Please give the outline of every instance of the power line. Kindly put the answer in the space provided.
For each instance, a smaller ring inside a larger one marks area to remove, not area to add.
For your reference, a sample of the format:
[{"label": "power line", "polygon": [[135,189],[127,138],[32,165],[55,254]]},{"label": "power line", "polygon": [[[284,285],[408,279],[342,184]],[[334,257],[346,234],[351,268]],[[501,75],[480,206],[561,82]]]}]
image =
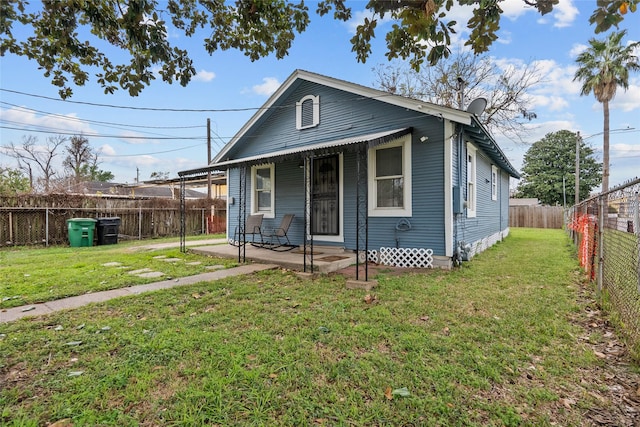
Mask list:
[{"label": "power line", "polygon": [[177,126],[159,126],[137,125],[118,123],[99,121],[68,116],[34,109],[6,102],[0,101],[0,104],[11,106],[23,110],[35,112],[48,115],[48,116],[59,117],[67,120],[90,123],[106,125],[118,126],[148,129],[183,129],[204,128],[207,126],[203,125]]},{"label": "power line", "polygon": [[263,109],[267,109],[262,107],[253,107],[229,109],[182,109],[168,108],[146,107],[121,106],[119,105],[95,103],[92,102],[64,100],[52,97],[27,93],[3,88],[0,88],[1,91],[32,97],[54,101],[75,104],[101,107],[145,111],[183,112],[238,112],[255,111]]},{"label": "power line", "polygon": [[197,147],[202,147],[200,146],[202,145],[198,144],[197,145],[193,145],[191,146],[178,148],[176,149],[160,151],[155,152],[143,153],[134,154],[120,155],[108,155],[100,152],[100,156],[103,157],[113,158],[120,157],[133,157],[149,155],[160,154],[172,152],[180,151]]},{"label": "power line", "polygon": [[70,132],[50,130],[45,130],[26,128],[22,128],[0,125],[1,129],[15,130],[25,132],[33,132],[50,134],[65,135],[76,136],[80,134],[85,137],[98,138],[132,139],[141,140],[200,140],[204,141],[207,137],[160,137],[162,136],[154,137],[133,136],[121,135],[112,135],[90,134],[75,132]]},{"label": "power line", "polygon": [[[4,88],[0,88],[0,91],[26,96],[66,103],[108,108],[121,109],[144,111],[173,112],[219,113],[230,112],[240,112],[285,109],[294,107],[296,104],[283,105],[264,107],[265,106],[257,107],[230,108],[214,109],[192,109],[182,108],[178,109],[174,108],[142,107],[125,106],[119,105],[96,103],[84,101],[79,101],[65,100],[57,98],[23,92]],[[381,93],[380,95],[374,96],[357,96],[351,99],[335,101],[330,103],[344,103],[389,97],[400,96],[390,93]],[[429,102],[425,101],[416,101],[419,102]]]}]

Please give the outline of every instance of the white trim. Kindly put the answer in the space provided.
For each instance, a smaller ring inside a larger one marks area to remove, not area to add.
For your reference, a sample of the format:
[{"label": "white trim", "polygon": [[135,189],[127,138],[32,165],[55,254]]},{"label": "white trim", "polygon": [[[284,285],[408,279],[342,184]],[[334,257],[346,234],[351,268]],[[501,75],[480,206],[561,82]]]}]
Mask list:
[{"label": "white trim", "polygon": [[344,242],[344,168],[343,155],[341,152],[339,155],[338,173],[339,187],[339,235],[313,235],[314,243],[319,242],[325,242],[340,243]]},{"label": "white trim", "polygon": [[467,197],[466,201],[467,209],[467,217],[472,218],[476,217],[477,203],[477,149],[471,142],[467,142],[466,158],[467,176]]},{"label": "white trim", "polygon": [[[319,96],[309,95],[303,97],[300,101],[296,102],[296,129],[301,130],[316,127],[320,121],[320,115]],[[312,124],[304,126],[302,122],[303,114],[303,104],[308,100],[312,101]]]},{"label": "white trim", "polygon": [[492,165],[491,168],[491,198],[494,202],[498,200],[498,184],[499,176],[498,169],[496,165]]},{"label": "white trim", "polygon": [[[449,141],[444,140],[444,188],[443,190],[445,198],[444,203],[444,213],[445,255],[450,257],[453,256],[453,194],[453,146],[456,142],[455,136],[453,136],[453,132],[449,132],[452,136]],[[449,127],[453,130],[453,124],[447,120],[445,128]]]},{"label": "white trim", "polygon": [[[394,217],[399,216],[408,217],[412,217],[412,170],[411,166],[412,158],[411,152],[412,140],[412,135],[409,134],[395,140],[369,149],[368,154],[368,185],[369,189],[368,204],[368,215],[374,217]],[[377,197],[376,172],[376,151],[380,149],[392,148],[399,146],[403,148],[403,169],[402,173],[403,181],[403,202],[404,206],[401,208],[379,208],[376,204]]]},{"label": "white trim", "polygon": [[[261,165],[252,166],[251,171],[251,213],[256,214],[260,213],[264,215],[264,218],[275,218],[275,167],[273,163]],[[268,211],[264,210],[260,211],[257,210],[258,206],[256,196],[257,187],[256,182],[256,173],[258,169],[269,169],[270,173],[270,210]]]}]

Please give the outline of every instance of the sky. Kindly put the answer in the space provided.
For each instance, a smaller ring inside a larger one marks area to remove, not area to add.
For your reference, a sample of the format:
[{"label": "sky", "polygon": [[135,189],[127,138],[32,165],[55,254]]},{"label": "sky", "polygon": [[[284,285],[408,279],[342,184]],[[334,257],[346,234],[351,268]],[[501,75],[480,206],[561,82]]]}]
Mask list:
[{"label": "sky", "polygon": [[[272,56],[252,62],[239,51],[219,51],[210,56],[202,46],[202,38],[190,37],[170,31],[171,42],[189,50],[198,74],[187,87],[156,80],[138,96],[132,97],[122,90],[106,95],[94,80],[74,89],[73,98],[61,101],[57,90],[43,74],[34,61],[12,55],[0,56],[0,146],[11,144],[20,145],[24,137],[35,136],[42,145],[50,136],[83,134],[100,157],[100,169],[110,171],[115,175],[114,182],[129,183],[149,180],[153,172],[167,173],[172,179],[180,171],[205,166],[207,161],[207,119],[211,122],[212,158],[230,140],[287,77],[297,68],[376,88],[375,66],[386,63],[384,37],[394,22],[387,20],[378,25],[371,55],[365,64],[357,62],[349,41],[357,25],[371,14],[365,10],[366,1],[350,1],[354,14],[349,22],[336,21],[331,16],[319,17],[314,12],[314,4],[309,3],[311,22],[305,33],[297,35],[287,57],[279,60]],[[496,140],[514,166],[521,171],[523,157],[530,145],[551,132],[562,130],[579,131],[601,162],[603,121],[602,108],[593,95],[580,96],[581,83],[573,81],[576,56],[587,47],[589,38],[605,38],[603,34],[596,35],[588,20],[596,4],[595,0],[561,0],[552,13],[542,16],[519,0],[506,0],[500,4],[504,11],[497,40],[491,47],[489,53],[496,63],[513,65],[534,64],[543,74],[541,82],[529,91],[537,118],[528,124],[529,130],[524,143],[511,141],[496,134]],[[640,73],[631,74],[628,91],[618,90],[615,99],[610,103],[611,155],[610,188],[640,176]],[[451,49],[460,49],[469,32],[462,24],[471,16],[471,8],[456,5],[449,15],[459,22]],[[623,42],[640,41],[640,12],[628,14],[619,28],[628,32]],[[15,160],[0,150],[0,167],[16,167]],[[54,161],[60,166],[64,156],[60,154]]]}]

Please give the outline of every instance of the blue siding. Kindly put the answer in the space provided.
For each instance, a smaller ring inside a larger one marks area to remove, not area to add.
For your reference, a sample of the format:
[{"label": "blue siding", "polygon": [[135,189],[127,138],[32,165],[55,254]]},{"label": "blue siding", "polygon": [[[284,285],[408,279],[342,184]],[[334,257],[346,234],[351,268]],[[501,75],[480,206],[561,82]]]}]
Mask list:
[{"label": "blue siding", "polygon": [[479,148],[476,157],[476,218],[468,218],[464,214],[459,222],[460,227],[459,230],[458,239],[469,243],[502,231],[508,226],[508,174],[504,171],[498,168],[498,196],[497,200],[492,200],[491,187],[491,168],[492,164],[489,158]]},{"label": "blue siding", "polygon": [[[466,144],[461,151],[458,142],[452,142],[444,120],[372,99],[360,97],[351,93],[301,80],[291,85],[269,112],[261,116],[259,120],[227,154],[227,158],[234,159],[376,132],[412,126],[412,218],[407,218],[411,225],[410,231],[397,231],[396,226],[401,217],[370,217],[369,222],[369,248],[376,249],[383,246],[410,248],[417,247],[433,249],[435,255],[445,255],[445,180],[445,144],[450,144],[452,153],[452,185],[460,185],[466,194]],[[499,168],[498,201],[491,200],[491,162],[478,148],[477,157],[477,218],[467,218],[465,214],[455,215],[454,239],[472,242],[505,229],[508,225],[508,205],[509,175]],[[289,234],[291,242],[302,245],[304,237],[304,185],[303,172],[296,159],[275,164],[275,219],[264,219],[264,228],[277,227],[284,214],[292,213],[296,215]],[[356,155],[347,149],[343,154],[344,209],[344,243],[338,244],[352,250],[356,248]],[[295,103],[307,95],[318,95],[320,99],[320,124],[315,128],[300,130],[296,129]],[[229,169],[229,196],[236,198],[236,203],[229,206],[229,234],[232,235],[238,221],[238,169]],[[247,213],[250,209],[251,171],[247,167]],[[334,245],[339,243],[323,242],[319,236],[315,238],[316,243]],[[424,144],[420,139],[423,135],[429,138]]]}]

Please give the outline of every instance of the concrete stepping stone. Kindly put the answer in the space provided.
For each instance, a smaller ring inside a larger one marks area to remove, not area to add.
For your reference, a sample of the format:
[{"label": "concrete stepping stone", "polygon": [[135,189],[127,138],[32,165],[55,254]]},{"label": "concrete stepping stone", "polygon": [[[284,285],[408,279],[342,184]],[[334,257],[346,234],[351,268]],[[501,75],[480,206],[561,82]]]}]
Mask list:
[{"label": "concrete stepping stone", "polygon": [[160,272],[152,271],[151,272],[141,273],[142,274],[137,274],[138,277],[145,278],[155,278],[159,277],[164,276],[164,273]]},{"label": "concrete stepping stone", "polygon": [[185,264],[187,265],[194,266],[203,264],[199,261],[192,261],[194,262],[189,262]]},{"label": "concrete stepping stone", "polygon": [[102,266],[107,267],[115,267],[120,266],[123,264],[119,262],[108,262],[103,264],[102,265]]},{"label": "concrete stepping stone", "polygon": [[213,265],[209,266],[206,266],[205,269],[208,270],[216,270],[223,269],[226,267],[223,265]]},{"label": "concrete stepping stone", "polygon": [[144,273],[150,272],[153,271],[149,268],[142,268],[144,269],[133,270],[128,272],[128,274],[134,275],[138,275]]},{"label": "concrete stepping stone", "polygon": [[154,256],[153,259],[164,259],[168,257],[165,255],[157,255],[159,256]]},{"label": "concrete stepping stone", "polygon": [[169,262],[177,262],[183,260],[180,258],[165,258],[163,259],[162,260],[162,261]]}]

